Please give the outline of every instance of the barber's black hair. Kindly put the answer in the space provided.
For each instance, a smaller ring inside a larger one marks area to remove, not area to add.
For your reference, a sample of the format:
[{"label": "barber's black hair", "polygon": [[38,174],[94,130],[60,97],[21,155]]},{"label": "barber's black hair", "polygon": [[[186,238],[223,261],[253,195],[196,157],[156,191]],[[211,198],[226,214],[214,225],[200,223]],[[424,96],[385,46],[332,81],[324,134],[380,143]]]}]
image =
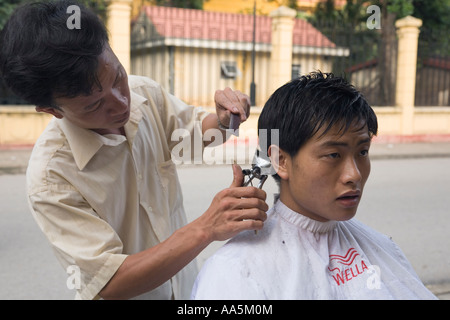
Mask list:
[{"label": "barber's black hair", "polygon": [[[57,107],[54,103],[54,97],[75,97],[81,95],[88,95],[92,92],[94,85],[101,89],[97,73],[98,58],[108,44],[108,36],[105,26],[97,15],[76,1],[67,0],[28,3],[16,9],[0,33],[0,74],[13,92],[32,104],[43,107]],[[68,10],[70,5],[75,5],[79,7],[80,28],[68,27],[67,21],[74,11]]]},{"label": "barber's black hair", "polygon": [[[359,91],[342,77],[335,76],[330,73],[314,72],[291,81],[277,89],[267,101],[260,115],[258,122],[258,128],[261,152],[267,155],[267,149],[272,144],[273,130],[278,130],[278,140],[279,148],[286,152],[291,156],[295,156],[303,145],[324,127],[322,135],[327,133],[333,126],[338,125],[340,129],[340,133],[344,134],[353,124],[361,122],[363,126],[367,125],[370,137],[377,134],[378,127],[376,115],[368,103]],[[266,133],[261,136],[261,132]]]}]

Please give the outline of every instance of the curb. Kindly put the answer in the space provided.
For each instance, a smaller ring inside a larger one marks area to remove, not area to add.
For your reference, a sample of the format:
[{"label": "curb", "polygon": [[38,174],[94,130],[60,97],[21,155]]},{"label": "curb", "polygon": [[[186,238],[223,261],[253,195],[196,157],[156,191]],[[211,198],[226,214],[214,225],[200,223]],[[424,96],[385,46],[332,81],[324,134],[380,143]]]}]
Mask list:
[{"label": "curb", "polygon": [[373,137],[373,143],[376,144],[403,143],[427,143],[446,142],[450,142],[450,134],[423,134],[419,135],[381,135]]}]

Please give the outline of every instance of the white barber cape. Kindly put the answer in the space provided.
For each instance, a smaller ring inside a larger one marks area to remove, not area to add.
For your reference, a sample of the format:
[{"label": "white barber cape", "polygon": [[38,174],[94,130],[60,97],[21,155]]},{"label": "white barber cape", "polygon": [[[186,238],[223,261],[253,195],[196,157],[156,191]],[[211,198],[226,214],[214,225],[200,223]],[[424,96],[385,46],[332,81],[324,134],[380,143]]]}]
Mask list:
[{"label": "white barber cape", "polygon": [[192,293],[192,299],[379,299],[437,299],[422,283],[398,246],[385,236],[355,220],[319,222],[306,217],[291,210],[278,200],[274,206],[268,213],[268,218],[263,229],[256,234],[252,231],[242,233],[231,240],[206,261],[196,280]]}]

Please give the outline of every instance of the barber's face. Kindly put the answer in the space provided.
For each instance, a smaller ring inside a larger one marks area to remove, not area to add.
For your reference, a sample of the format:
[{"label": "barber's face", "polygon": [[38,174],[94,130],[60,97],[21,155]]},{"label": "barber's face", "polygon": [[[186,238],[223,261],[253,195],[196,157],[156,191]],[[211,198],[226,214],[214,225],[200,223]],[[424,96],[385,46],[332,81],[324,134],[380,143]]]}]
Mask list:
[{"label": "barber's face", "polygon": [[348,220],[354,216],[360,201],[364,187],[370,172],[370,160],[368,154],[371,142],[367,127],[359,130],[360,125],[354,125],[343,136],[337,128],[332,128],[326,135],[320,136],[320,132],[314,136],[302,146],[297,154],[293,157],[280,150],[278,174],[281,178],[280,200],[293,210],[318,221],[338,220]]},{"label": "barber's face", "polygon": [[128,121],[130,113],[130,94],[126,72],[114,53],[107,47],[99,57],[98,76],[102,90],[98,89],[95,85],[93,92],[89,96],[82,95],[72,98],[55,98],[55,103],[60,109],[37,107],[36,110],[52,114],[58,118],[65,118],[77,126],[82,128],[91,129],[102,134],[116,132]]}]

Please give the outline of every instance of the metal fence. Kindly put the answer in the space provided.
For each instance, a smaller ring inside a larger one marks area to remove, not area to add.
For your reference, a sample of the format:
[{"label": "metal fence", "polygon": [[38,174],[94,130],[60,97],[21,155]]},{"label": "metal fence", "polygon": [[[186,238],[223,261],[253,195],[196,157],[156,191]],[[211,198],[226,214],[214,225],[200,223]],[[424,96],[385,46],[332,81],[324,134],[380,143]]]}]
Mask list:
[{"label": "metal fence", "polygon": [[382,34],[379,29],[369,29],[365,24],[353,25],[322,25],[315,25],[315,27],[326,35],[335,44],[342,47],[348,48],[349,52],[348,56],[333,57],[331,73],[344,76],[361,92],[372,106],[392,106],[395,102],[395,89],[397,58],[397,41],[394,34]]},{"label": "metal fence", "polygon": [[450,106],[450,37],[446,31],[436,32],[436,30],[426,29],[422,28],[419,37],[416,78],[415,106]]}]

